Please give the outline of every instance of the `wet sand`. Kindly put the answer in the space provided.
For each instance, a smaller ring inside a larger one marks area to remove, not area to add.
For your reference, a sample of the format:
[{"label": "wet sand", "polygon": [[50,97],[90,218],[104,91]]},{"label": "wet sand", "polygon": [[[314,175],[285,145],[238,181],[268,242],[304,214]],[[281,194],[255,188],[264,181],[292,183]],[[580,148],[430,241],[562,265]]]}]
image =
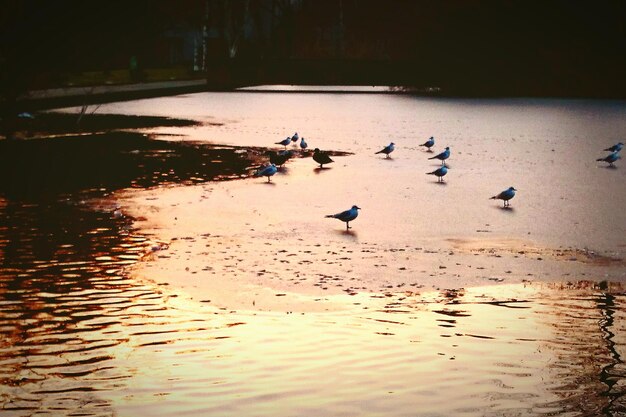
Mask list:
[{"label": "wet sand", "polygon": [[[155,253],[136,271],[139,275],[189,291],[198,299],[208,299],[220,306],[259,309],[333,309],[339,307],[323,302],[325,294],[399,291],[405,288],[425,289],[456,288],[505,283],[593,280],[622,281],[626,279],[626,193],[622,192],[626,173],[622,166],[611,169],[594,160],[606,143],[615,141],[624,123],[620,103],[546,100],[444,100],[378,95],[253,95],[239,112],[236,104],[245,97],[237,93],[228,95],[198,95],[126,104],[120,109],[132,112],[159,111],[160,107],[179,108],[188,116],[191,102],[212,97],[224,104],[205,120],[205,127],[156,129],[155,134],[181,133],[175,140],[206,140],[240,146],[264,146],[282,150],[273,143],[294,132],[284,126],[286,120],[302,123],[298,129],[312,147],[352,153],[321,169],[309,158],[293,159],[267,184],[264,178],[249,178],[233,182],[118,194],[129,215],[142,219],[136,225],[166,243],[169,249]],[[435,177],[424,175],[441,164],[419,145],[433,133],[436,138],[435,154],[447,146],[453,148],[445,183],[437,183]],[[343,223],[323,216],[347,209],[355,203],[363,208],[347,234]],[[509,209],[489,197],[512,185],[519,190]],[[374,154],[392,138],[397,148],[390,159]],[[258,117],[268,107],[277,110],[264,119]],[[339,102],[352,102],[352,108],[332,107]],[[295,104],[307,100],[302,110]]]},{"label": "wet sand", "polygon": [[[329,294],[386,293],[461,288],[491,284],[537,281],[547,282],[585,279],[619,281],[625,280],[626,265],[621,257],[598,254],[585,249],[550,247],[528,239],[514,239],[498,233],[477,233],[462,237],[414,236],[376,224],[385,220],[370,218],[371,205],[358,203],[365,208],[347,233],[340,221],[324,218],[327,208],[306,199],[305,193],[314,192],[316,177],[290,179],[287,174],[274,176],[274,184],[265,184],[263,179],[251,179],[219,184],[210,184],[145,191],[128,196],[120,196],[125,211],[137,219],[139,229],[164,242],[165,248],[148,255],[148,261],[139,265],[135,272],[145,278],[184,289],[198,300],[208,300],[223,308],[304,311],[342,308],[324,298]],[[310,160],[298,160],[290,163],[289,170],[312,170]],[[492,207],[485,208],[505,217]],[[337,200],[333,207],[341,207]]]}]

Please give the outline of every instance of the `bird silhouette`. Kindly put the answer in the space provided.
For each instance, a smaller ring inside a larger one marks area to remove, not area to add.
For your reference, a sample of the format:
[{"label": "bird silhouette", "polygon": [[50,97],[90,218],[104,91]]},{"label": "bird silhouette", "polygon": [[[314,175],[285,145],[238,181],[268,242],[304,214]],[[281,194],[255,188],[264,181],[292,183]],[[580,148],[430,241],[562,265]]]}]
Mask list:
[{"label": "bird silhouette", "polygon": [[262,176],[266,176],[268,178],[268,182],[269,182],[271,181],[270,177],[274,175],[278,171],[277,167],[273,164],[263,166],[259,168],[259,169],[254,175],[258,177]]},{"label": "bird silhouette", "polygon": [[448,147],[446,147],[444,151],[432,157],[428,158],[429,160],[434,159],[438,159],[442,161],[442,165],[446,164],[445,163],[445,160],[449,158],[450,154],[450,148]]},{"label": "bird silhouette", "polygon": [[274,151],[268,150],[265,154],[269,156],[269,159],[270,163],[280,167],[282,167],[288,159],[290,159],[292,155],[292,151],[282,151],[279,153]]},{"label": "bird silhouette", "polygon": [[302,138],[300,142],[300,145],[301,149],[305,149],[309,146],[308,145],[305,140],[305,138]]},{"label": "bird silhouette", "polygon": [[448,171],[448,167],[446,167],[445,165],[431,172],[427,173],[429,175],[434,175],[438,177],[438,182],[443,182],[443,176],[445,176],[446,175]]},{"label": "bird silhouette", "polygon": [[490,199],[499,199],[503,200],[504,207],[506,207],[510,205],[510,204],[509,200],[513,198],[515,196],[515,192],[518,191],[513,187],[509,187],[509,188],[503,191],[497,195],[491,197]]},{"label": "bird silhouette", "polygon": [[426,142],[420,145],[425,147],[430,151],[432,146],[434,146],[435,142],[434,137],[431,136]]},{"label": "bird silhouette", "polygon": [[292,137],[291,136],[291,141],[295,143],[296,142],[299,140],[299,136],[297,132],[296,131]]},{"label": "bird silhouette", "polygon": [[277,142],[274,144],[281,145],[285,146],[285,150],[287,145],[291,143],[291,139],[292,138],[288,137],[279,142]]},{"label": "bird silhouette", "polygon": [[328,155],[328,154],[324,152],[319,150],[319,148],[314,148],[313,160],[320,164],[320,168],[324,168],[323,167],[324,164],[328,164],[334,162]]},{"label": "bird silhouette", "polygon": [[621,151],[621,148],[622,150],[624,144],[621,142],[618,143],[608,148],[604,149],[604,151],[617,152]]},{"label": "bird silhouette", "polygon": [[382,153],[386,154],[387,158],[391,157],[388,155],[395,150],[395,145],[392,141],[390,144],[385,147],[381,150],[377,152],[375,152],[375,154],[379,154]]},{"label": "bird silhouette", "polygon": [[621,159],[621,155],[619,155],[619,152],[612,152],[604,158],[598,158],[597,161],[603,161],[609,163],[609,166],[614,166],[614,162],[615,162],[619,159]]},{"label": "bird silhouette", "polygon": [[336,214],[326,215],[325,218],[333,218],[338,219],[346,223],[346,230],[350,229],[349,222],[357,218],[358,214],[358,210],[360,210],[360,207],[353,205],[350,209]]}]

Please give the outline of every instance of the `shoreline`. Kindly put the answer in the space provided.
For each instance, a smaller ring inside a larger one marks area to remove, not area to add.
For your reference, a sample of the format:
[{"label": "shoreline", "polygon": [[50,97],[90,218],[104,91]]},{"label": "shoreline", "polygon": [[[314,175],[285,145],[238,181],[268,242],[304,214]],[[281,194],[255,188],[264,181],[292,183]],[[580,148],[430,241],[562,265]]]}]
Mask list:
[{"label": "shoreline", "polygon": [[[515,151],[506,143],[468,143],[466,152],[454,156],[452,167],[461,174],[442,184],[415,181],[415,167],[420,159],[424,172],[429,169],[422,159],[429,155],[414,145],[401,150],[391,159],[372,158],[371,144],[345,141],[332,144],[334,149],[344,149],[350,152],[334,152],[335,164],[321,171],[307,158],[294,158],[267,185],[264,179],[249,178],[250,168],[262,158],[264,148],[258,142],[235,145],[224,139],[205,144],[211,148],[229,147],[234,154],[250,159],[249,150],[257,156],[246,162],[227,184],[200,178],[193,171],[206,169],[206,161],[215,162],[210,154],[196,160],[193,156],[198,137],[191,136],[174,141],[194,164],[192,170],[172,174],[170,181],[185,185],[160,188],[161,177],[151,173],[171,171],[170,151],[163,153],[162,165],[146,170],[152,188],[142,189],[140,183],[114,192],[139,229],[167,243],[169,248],[152,254],[156,260],[134,270],[144,278],[183,289],[201,301],[210,299],[223,307],[320,310],[338,308],[322,301],[330,295],[382,294],[395,291],[452,289],[532,281],[626,281],[626,270],[618,235],[608,240],[598,232],[587,244],[588,236],[552,226],[549,218],[536,217],[539,212],[552,213],[563,208],[561,201],[571,195],[552,200],[548,208],[541,195],[530,195],[531,185],[523,186],[524,201],[515,200],[513,209],[503,211],[497,204],[468,198],[468,193],[488,196],[491,191],[480,184],[485,173],[471,175],[474,170],[499,173],[496,164],[486,165],[472,155],[497,151],[503,146],[520,163],[514,174],[520,179],[528,166],[536,166],[537,160],[526,161],[522,145]],[[168,118],[171,127],[183,135],[198,135],[210,128],[221,129],[234,122],[219,116],[220,122]],[[338,221],[323,218],[331,209],[358,202],[364,209],[349,234]],[[95,115],[105,123],[148,123],[143,130],[166,120],[158,117],[109,115]],[[386,221],[389,202],[393,202],[400,221]],[[364,179],[362,172],[383,173]],[[543,186],[544,195],[551,193],[554,187]],[[464,200],[463,211],[457,210],[457,201]],[[224,164],[214,164],[215,173],[224,168]],[[163,132],[151,133],[152,138],[163,137]],[[444,222],[433,222],[427,213]],[[122,153],[134,154],[132,146]],[[603,172],[594,173],[602,181]],[[433,197],[425,201],[421,195]]]},{"label": "shoreline", "polygon": [[[232,225],[232,217],[244,218],[252,213],[228,201],[245,189],[256,185],[257,180],[248,178],[221,184],[210,182],[191,186],[124,192],[118,195],[126,213],[136,218],[135,225],[140,231],[167,243],[167,249],[153,253],[132,268],[134,276],[185,291],[192,299],[224,309],[287,312],[339,311],[350,307],[354,296],[361,295],[394,297],[407,292],[416,293],[514,284],[566,285],[583,281],[621,283],[626,282],[626,264],[623,259],[584,248],[554,248],[538,241],[517,239],[491,233],[487,236],[424,237],[418,244],[379,244],[369,241],[358,241],[358,230],[347,234],[331,222],[324,231],[334,240],[325,246],[323,240],[318,239],[306,244],[296,229],[278,230],[272,224],[276,218],[263,225],[257,224],[252,220],[230,232],[228,226],[218,226],[221,222]],[[208,212],[220,205],[223,210],[210,221],[202,212]]]}]

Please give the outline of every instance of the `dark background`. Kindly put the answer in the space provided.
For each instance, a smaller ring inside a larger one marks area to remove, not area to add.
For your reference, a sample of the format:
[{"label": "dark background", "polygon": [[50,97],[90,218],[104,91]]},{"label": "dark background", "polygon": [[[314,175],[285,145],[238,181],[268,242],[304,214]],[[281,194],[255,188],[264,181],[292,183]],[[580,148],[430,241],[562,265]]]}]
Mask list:
[{"label": "dark background", "polygon": [[[230,88],[234,86],[262,83],[383,84],[424,88],[439,87],[441,94],[473,96],[554,96],[626,98],[626,1],[591,1],[436,0],[430,1],[388,0],[219,0],[89,1],[61,0],[49,1],[3,0],[0,27],[0,76],[2,96],[6,98],[29,89],[63,85],[69,75],[87,71],[107,71],[128,68],[130,57],[135,56],[143,68],[185,65],[192,72],[206,74],[211,88]],[[182,45],[193,35],[200,39],[195,49],[203,57],[193,64],[184,54]]]}]

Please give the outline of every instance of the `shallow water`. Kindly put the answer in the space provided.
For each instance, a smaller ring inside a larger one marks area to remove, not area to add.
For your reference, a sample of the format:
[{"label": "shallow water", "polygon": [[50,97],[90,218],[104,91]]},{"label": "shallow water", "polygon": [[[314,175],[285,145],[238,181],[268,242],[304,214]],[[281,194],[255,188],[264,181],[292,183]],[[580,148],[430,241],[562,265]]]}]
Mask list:
[{"label": "shallow water", "polygon": [[[281,218],[301,221],[334,210],[349,208],[354,203],[364,208],[360,222],[371,221],[359,230],[371,231],[384,222],[386,230],[377,230],[376,241],[411,242],[414,236],[442,237],[479,236],[480,231],[496,236],[529,238],[548,246],[588,248],[624,258],[626,254],[626,194],[623,187],[626,176],[625,162],[621,159],[612,170],[596,159],[606,154],[601,150],[622,140],[626,127],[626,101],[539,99],[448,99],[389,94],[259,93],[204,93],[104,105],[97,112],[164,116],[202,120],[205,126],[157,128],[153,132],[178,135],[168,139],[202,141],[243,146],[265,146],[280,149],[275,143],[296,132],[307,140],[310,149],[349,151],[355,155],[338,158],[327,170],[315,172],[313,163],[286,170],[282,181],[274,181],[289,187],[290,200],[284,198],[284,189],[265,190],[256,197],[282,202],[275,210],[298,210],[298,219],[281,212]],[[443,150],[445,146],[451,147],[450,170],[443,185],[437,184],[435,177],[425,175],[437,168],[439,162],[426,159]],[[501,204],[487,199],[510,186],[519,190],[508,212],[494,212]],[[393,140],[397,149],[389,160],[373,154]],[[432,155],[420,147],[431,135],[437,140]],[[387,221],[391,207],[395,216],[410,221]]]},{"label": "shallow water", "polygon": [[[578,282],[584,272],[592,279],[620,280],[625,272],[622,264],[600,266],[571,261],[537,262],[549,249],[588,247],[617,258],[624,253],[624,167],[608,171],[593,161],[599,150],[613,143],[626,126],[626,109],[623,102],[539,100],[448,100],[389,95],[233,93],[192,95],[107,105],[98,111],[200,118],[210,125],[154,129],[172,140],[199,140],[245,146],[266,146],[297,130],[314,146],[350,152],[329,169],[317,172],[307,159],[292,160],[269,187],[260,179],[190,185],[181,188],[127,189],[122,195],[160,206],[160,213],[140,205],[144,217],[166,218],[165,229],[138,230],[130,218],[115,215],[117,191],[104,200],[89,200],[98,190],[26,201],[0,199],[0,406],[3,415],[167,416],[171,415],[336,416],[617,416],[626,413],[624,372],[626,295],[620,285],[517,283],[531,270],[533,280]],[[180,283],[192,276],[199,281],[228,280],[237,291],[252,294],[262,286],[281,290],[301,268],[304,281],[271,294],[277,300],[311,299],[317,304],[339,308],[278,310],[259,298],[254,305],[232,303],[228,295],[206,293]],[[455,143],[448,186],[434,185],[422,172],[432,165],[418,145],[432,135]],[[540,250],[529,257],[485,247],[484,233],[512,239],[534,239]],[[365,208],[350,234],[343,233],[343,225],[322,216],[355,200]],[[522,186],[511,211],[503,211],[486,198],[515,179]],[[170,260],[180,268],[168,281],[137,277],[136,270]],[[392,138],[400,145],[390,162],[372,154]],[[381,223],[389,207],[396,207],[410,222]],[[167,177],[167,182],[203,177],[194,170]],[[158,181],[160,168],[147,170],[150,187]],[[484,287],[494,276],[515,284]],[[598,190],[611,195],[611,199],[596,199]],[[154,261],[146,264],[141,260],[147,252]],[[259,267],[272,272],[258,276]]]},{"label": "shallow water", "polygon": [[11,215],[30,224],[28,236],[3,228],[3,243],[9,239],[20,248],[12,253],[0,276],[0,376],[3,416],[50,415],[121,416],[148,415],[254,415],[258,416],[325,415],[419,416],[552,415],[620,415],[624,410],[625,296],[620,287],[602,289],[589,285],[579,288],[529,284],[422,293],[409,291],[330,297],[348,307],[341,312],[296,314],[215,309],[209,301],[195,301],[173,289],[130,278],[126,269],[154,244],[131,229],[126,220],[69,206],[66,214],[79,222],[74,230],[64,232],[46,229],[47,208],[34,206],[15,211]]}]

